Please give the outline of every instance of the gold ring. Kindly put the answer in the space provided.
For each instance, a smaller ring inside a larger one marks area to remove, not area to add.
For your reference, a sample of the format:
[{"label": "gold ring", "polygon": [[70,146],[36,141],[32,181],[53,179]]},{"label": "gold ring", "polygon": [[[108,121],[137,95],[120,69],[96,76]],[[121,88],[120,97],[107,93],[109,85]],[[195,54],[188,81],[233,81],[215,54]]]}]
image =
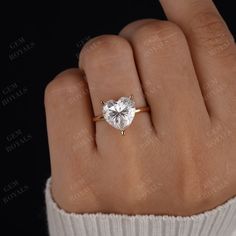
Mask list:
[{"label": "gold ring", "polygon": [[[136,108],[135,113],[143,112],[147,112],[151,110],[150,109],[149,107],[142,107],[137,109]],[[99,116],[95,116],[93,119],[94,122],[100,121],[104,121],[105,119],[103,115],[97,115]]]},{"label": "gold ring", "polygon": [[102,105],[103,105],[102,114],[97,116],[93,117],[93,121],[95,122],[99,121],[103,121],[105,120],[108,124],[117,129],[120,130],[122,135],[126,134],[125,133],[125,129],[130,126],[134,118],[136,113],[145,112],[149,112],[150,108],[147,106],[145,107],[135,108],[135,103],[132,95],[128,97],[121,97],[121,98],[117,100],[101,101]]}]

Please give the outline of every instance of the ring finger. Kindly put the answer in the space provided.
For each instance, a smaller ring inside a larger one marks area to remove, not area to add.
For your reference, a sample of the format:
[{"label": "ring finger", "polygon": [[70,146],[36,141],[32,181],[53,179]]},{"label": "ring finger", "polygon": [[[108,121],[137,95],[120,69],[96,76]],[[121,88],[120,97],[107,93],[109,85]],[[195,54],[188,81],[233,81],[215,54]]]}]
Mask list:
[{"label": "ring finger", "polygon": [[[132,49],[128,41],[118,36],[112,35],[105,35],[94,38],[85,45],[80,54],[79,66],[84,70],[87,79],[95,116],[100,115],[102,111],[101,101],[116,100],[123,96],[128,96],[133,95],[136,108],[147,106],[142,90],[135,64]],[[114,148],[117,148],[117,142],[124,143],[124,139],[120,138],[118,130],[108,126],[107,122],[102,122],[98,121],[96,127],[96,139],[98,147],[106,145],[114,145]],[[146,111],[136,116],[131,126],[126,132],[126,136],[139,135],[143,129],[151,128],[151,122],[149,114]]]}]

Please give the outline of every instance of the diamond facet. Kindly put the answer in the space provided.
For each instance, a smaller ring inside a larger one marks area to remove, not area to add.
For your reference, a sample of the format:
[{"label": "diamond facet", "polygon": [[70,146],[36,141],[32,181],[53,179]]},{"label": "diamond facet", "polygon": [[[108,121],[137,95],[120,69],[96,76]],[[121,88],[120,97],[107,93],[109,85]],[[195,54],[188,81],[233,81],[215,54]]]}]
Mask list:
[{"label": "diamond facet", "polygon": [[136,109],[135,108],[135,102],[129,97],[121,97],[118,101],[112,100],[110,100],[106,102],[104,102],[103,109],[103,115],[108,124],[115,128],[123,131],[124,130],[131,124],[134,118]]}]

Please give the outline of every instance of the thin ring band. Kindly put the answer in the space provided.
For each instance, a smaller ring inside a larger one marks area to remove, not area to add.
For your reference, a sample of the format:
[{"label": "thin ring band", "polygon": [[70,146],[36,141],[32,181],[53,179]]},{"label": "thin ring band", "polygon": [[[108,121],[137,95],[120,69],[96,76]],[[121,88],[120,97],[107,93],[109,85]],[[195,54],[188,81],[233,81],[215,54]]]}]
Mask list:
[{"label": "thin ring band", "polygon": [[[136,108],[135,113],[143,112],[147,112],[151,110],[150,109],[149,107],[142,107],[137,109]],[[100,121],[104,120],[104,119],[103,115],[97,115],[99,116],[95,116],[93,119],[94,122]]]}]

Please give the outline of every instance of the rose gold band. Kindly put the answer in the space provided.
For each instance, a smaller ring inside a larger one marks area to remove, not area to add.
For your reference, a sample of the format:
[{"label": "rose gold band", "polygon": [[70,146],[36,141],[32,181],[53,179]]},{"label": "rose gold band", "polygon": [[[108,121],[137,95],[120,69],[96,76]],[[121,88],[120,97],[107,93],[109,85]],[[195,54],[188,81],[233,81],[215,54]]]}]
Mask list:
[{"label": "rose gold band", "polygon": [[[136,109],[135,113],[143,112],[147,112],[150,111],[150,108],[148,107],[143,107]],[[97,115],[99,116],[95,116],[93,119],[94,122],[99,121],[105,120],[104,119],[103,115]]]}]

